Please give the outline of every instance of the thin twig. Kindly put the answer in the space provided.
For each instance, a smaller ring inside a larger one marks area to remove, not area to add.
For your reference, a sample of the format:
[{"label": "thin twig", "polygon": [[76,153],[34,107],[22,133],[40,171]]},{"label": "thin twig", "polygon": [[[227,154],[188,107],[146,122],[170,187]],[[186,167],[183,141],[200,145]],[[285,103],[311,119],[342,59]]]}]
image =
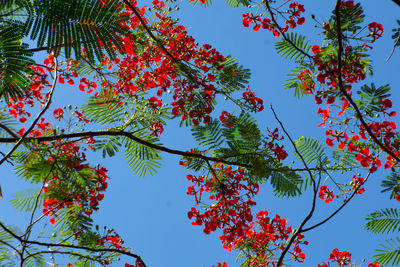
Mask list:
[{"label": "thin twig", "polygon": [[400,40],[400,30],[397,38],[389,55],[387,59],[386,58],[386,62],[388,62],[392,56],[398,43]]},{"label": "thin twig", "polygon": [[293,234],[287,243],[278,260],[276,266],[281,266],[281,265],[286,254],[297,237],[301,232],[301,231],[304,226],[311,218],[312,217],[315,210],[316,203],[317,189],[317,185],[311,172],[304,158],[298,150],[296,145],[286,130],[282,122],[280,121],[271,104],[271,109],[273,113],[276,120],[277,120],[285,134],[287,136],[295,150],[295,151],[300,158],[303,164],[307,170],[311,180],[313,184],[313,198],[311,208],[308,214],[303,220],[297,229]]},{"label": "thin twig", "polygon": [[360,187],[364,185],[367,181],[371,173],[369,172],[366,177],[364,181],[354,189],[354,191],[350,197],[336,210],[329,216],[325,219],[318,223],[310,227],[304,229],[300,232],[306,232],[311,230],[325,223],[335,216],[338,212],[344,208],[356,194],[356,193]]}]

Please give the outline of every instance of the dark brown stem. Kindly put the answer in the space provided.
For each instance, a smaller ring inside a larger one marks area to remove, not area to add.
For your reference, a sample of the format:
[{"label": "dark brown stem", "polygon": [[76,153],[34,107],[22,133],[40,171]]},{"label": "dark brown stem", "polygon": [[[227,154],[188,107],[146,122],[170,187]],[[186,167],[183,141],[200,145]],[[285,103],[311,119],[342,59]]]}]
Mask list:
[{"label": "dark brown stem", "polygon": [[[121,136],[126,137],[136,142],[151,148],[171,154],[180,155],[180,156],[197,158],[214,162],[218,162],[230,165],[241,166],[239,167],[249,168],[252,166],[238,162],[224,160],[203,155],[199,154],[172,149],[155,144],[141,139],[129,132],[121,131],[96,131],[92,132],[90,131],[88,132],[75,133],[52,136],[34,137],[28,137],[24,139],[27,141],[33,141],[35,140],[40,142],[45,141],[51,141],[67,139],[72,138],[86,137],[107,136]],[[18,141],[18,138],[0,138],[0,143],[12,143]]]}]

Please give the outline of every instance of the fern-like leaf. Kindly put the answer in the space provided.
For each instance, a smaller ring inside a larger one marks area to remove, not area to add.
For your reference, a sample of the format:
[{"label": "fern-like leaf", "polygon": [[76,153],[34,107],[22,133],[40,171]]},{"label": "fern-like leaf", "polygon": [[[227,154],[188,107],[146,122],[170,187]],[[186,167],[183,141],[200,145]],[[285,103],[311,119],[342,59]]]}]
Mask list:
[{"label": "fern-like leaf", "polygon": [[[297,47],[295,47],[289,42],[285,40],[280,41],[275,43],[275,47],[278,53],[282,55],[284,57],[293,60],[301,60],[305,58],[305,54],[300,51],[307,53],[310,51],[311,47],[305,36],[295,33],[291,32],[291,33],[287,35],[288,39]],[[301,51],[298,50],[300,49]]]},{"label": "fern-like leaf", "polygon": [[[321,161],[324,156],[325,158],[325,148],[321,145],[319,141],[313,138],[305,137],[301,137],[295,141],[297,149],[304,159],[307,164],[310,164],[316,161]],[[300,160],[300,156],[296,153],[295,154]]]},{"label": "fern-like leaf", "polygon": [[301,192],[299,185],[301,184],[302,180],[301,176],[287,168],[282,168],[281,170],[272,172],[270,178],[271,185],[274,187],[274,191],[277,196],[282,197],[291,197],[298,196],[302,193]]},{"label": "fern-like leaf", "polygon": [[387,265],[398,266],[400,262],[400,238],[396,237],[395,239],[386,240],[386,244],[380,244],[381,248],[375,250],[380,253],[374,255],[374,256],[378,261],[379,263],[383,265]]},{"label": "fern-like leaf", "polygon": [[200,145],[209,149],[214,149],[220,147],[221,145],[225,140],[225,139],[222,134],[223,132],[221,128],[221,124],[218,119],[214,119],[204,126],[196,126],[192,128],[192,135],[194,136],[195,140],[199,142]]},{"label": "fern-like leaf", "polygon": [[[19,211],[22,212],[28,212],[32,211],[35,207],[36,201],[37,200],[40,189],[35,188],[32,188],[17,192],[11,195],[14,198],[9,201],[11,205]],[[43,197],[42,193],[39,197],[38,201],[39,205],[43,202]]]},{"label": "fern-like leaf", "polygon": [[381,209],[380,211],[376,211],[370,214],[366,219],[368,221],[365,227],[369,232],[376,233],[387,234],[393,232],[400,232],[400,210],[392,208],[387,208],[385,209]]},{"label": "fern-like leaf", "polygon": [[[141,144],[135,142],[130,139],[125,138],[125,156],[128,161],[128,163],[133,172],[143,178],[148,172],[151,176],[160,168],[161,164],[160,162],[161,158],[157,150]],[[147,133],[141,132],[134,134],[141,139],[155,144],[158,143],[158,138]]]}]

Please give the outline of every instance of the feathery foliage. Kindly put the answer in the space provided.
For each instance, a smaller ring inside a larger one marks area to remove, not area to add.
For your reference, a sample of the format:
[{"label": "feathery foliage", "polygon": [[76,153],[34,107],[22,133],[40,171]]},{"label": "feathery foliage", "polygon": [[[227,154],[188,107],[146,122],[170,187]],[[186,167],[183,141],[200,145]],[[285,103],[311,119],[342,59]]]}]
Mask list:
[{"label": "feathery foliage", "polygon": [[381,265],[389,265],[395,266],[399,264],[400,262],[400,238],[396,236],[396,238],[388,240],[387,239],[385,244],[380,244],[381,248],[375,250],[378,252],[380,253],[374,255]]},{"label": "feathery foliage", "polygon": [[400,232],[400,210],[392,208],[388,208],[373,212],[365,219],[368,221],[365,227],[368,231],[375,233],[386,234],[393,232]]},{"label": "feathery foliage", "polygon": [[296,47],[308,54],[309,50],[310,52],[311,46],[309,40],[308,42],[305,36],[295,33],[291,32],[291,33],[287,35],[288,39],[296,46],[294,47],[292,44],[287,41],[283,39],[283,40],[275,43],[275,47],[278,53],[282,55],[282,57],[287,58],[293,60],[303,60],[306,56],[297,49],[295,48]]}]

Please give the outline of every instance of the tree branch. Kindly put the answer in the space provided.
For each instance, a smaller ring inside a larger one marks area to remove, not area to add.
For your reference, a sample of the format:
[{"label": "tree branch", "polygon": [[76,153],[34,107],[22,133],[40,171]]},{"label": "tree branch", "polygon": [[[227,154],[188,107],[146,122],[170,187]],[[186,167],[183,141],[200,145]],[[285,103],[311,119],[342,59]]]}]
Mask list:
[{"label": "tree branch", "polygon": [[276,266],[281,266],[281,265],[286,254],[297,237],[300,234],[303,227],[311,218],[312,217],[315,210],[316,197],[317,193],[317,185],[311,172],[304,158],[298,150],[296,145],[284,127],[283,123],[279,120],[271,104],[271,109],[276,119],[290,141],[296,152],[300,158],[303,164],[307,170],[311,180],[313,184],[313,197],[311,209],[308,214],[301,223],[297,230],[295,232],[291,237],[287,243],[278,260]]},{"label": "tree branch", "polygon": [[336,210],[329,216],[325,219],[318,223],[312,226],[302,230],[301,232],[306,232],[311,230],[325,223],[335,216],[338,212],[344,208],[356,194],[356,193],[360,187],[364,185],[367,181],[371,173],[369,172],[366,177],[363,183],[362,183],[355,188],[354,191],[350,197]]},{"label": "tree branch", "polygon": [[345,89],[343,84],[342,75],[342,62],[343,46],[343,42],[341,26],[341,20],[339,10],[341,1],[337,0],[335,8],[336,25],[337,29],[338,49],[338,68],[337,72],[339,88],[340,91],[350,103],[354,109],[361,123],[364,127],[369,135],[373,140],[380,148],[391,156],[397,161],[400,162],[400,158],[394,154],[394,152],[389,149],[384,145],[380,142],[364,119],[363,115],[359,109],[357,105],[352,98]]}]

